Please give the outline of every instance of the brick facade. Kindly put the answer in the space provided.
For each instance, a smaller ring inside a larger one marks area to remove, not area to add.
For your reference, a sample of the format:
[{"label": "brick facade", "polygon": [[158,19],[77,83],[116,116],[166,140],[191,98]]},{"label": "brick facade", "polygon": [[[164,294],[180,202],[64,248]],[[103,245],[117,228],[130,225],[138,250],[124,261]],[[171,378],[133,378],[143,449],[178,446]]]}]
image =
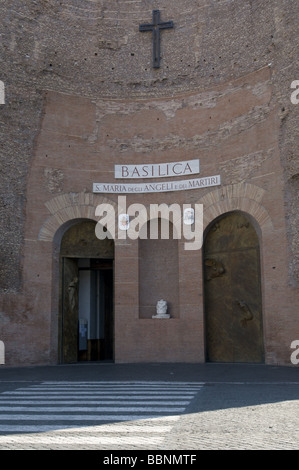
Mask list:
[{"label": "brick facade", "polygon": [[[3,286],[0,298],[0,339],[4,341],[7,365],[48,364],[59,362],[59,319],[61,304],[60,243],[68,228],[83,220],[99,221],[94,211],[99,204],[110,203],[117,210],[118,194],[93,194],[93,182],[114,182],[114,164],[162,163],[200,159],[200,176],[221,175],[221,185],[184,191],[147,194],[127,195],[127,204],[202,204],[205,234],[214,220],[230,212],[239,211],[246,215],[256,230],[260,245],[265,363],[290,365],[290,343],[299,337],[298,314],[298,208],[295,201],[298,165],[295,142],[296,109],[290,104],[288,90],[292,76],[278,77],[282,65],[291,55],[292,45],[288,42],[284,13],[293,18],[286,2],[277,2],[273,13],[271,1],[222,2],[219,6],[211,1],[168,1],[132,2],[119,2],[113,8],[110,2],[82,2],[84,9],[73,2],[73,8],[55,7],[53,11],[47,10],[46,4],[36,11],[15,2],[16,8],[32,17],[37,14],[47,27],[45,33],[48,41],[52,27],[53,45],[47,44],[47,55],[43,55],[42,33],[25,20],[25,37],[29,45],[32,32],[35,40],[26,70],[19,71],[13,39],[21,23],[15,16],[6,41],[16,72],[15,83],[8,66],[5,70],[8,85],[7,104],[0,109],[11,140],[6,143],[9,160],[7,167],[13,189],[4,180],[3,189],[9,201],[3,231]],[[114,240],[114,362],[204,362],[206,357],[203,262],[203,250],[190,251],[184,250],[184,240],[171,240],[165,249],[153,241],[146,255],[142,240]],[[138,23],[150,21],[153,8],[160,8],[164,20],[173,19],[176,28],[162,33],[163,57],[160,70],[152,70],[150,33],[138,33]],[[146,309],[146,303],[153,308],[157,299],[157,285],[160,293],[166,292],[173,312],[172,319],[152,319]],[[152,293],[147,291],[146,264],[151,251],[156,253],[155,264],[161,262]],[[28,113],[17,140],[17,125],[27,107]],[[19,102],[16,96],[18,84],[21,88]],[[18,120],[10,123],[15,112]],[[16,182],[17,171],[22,177]],[[8,248],[13,244],[15,253]],[[70,30],[77,25],[80,30]]]}]

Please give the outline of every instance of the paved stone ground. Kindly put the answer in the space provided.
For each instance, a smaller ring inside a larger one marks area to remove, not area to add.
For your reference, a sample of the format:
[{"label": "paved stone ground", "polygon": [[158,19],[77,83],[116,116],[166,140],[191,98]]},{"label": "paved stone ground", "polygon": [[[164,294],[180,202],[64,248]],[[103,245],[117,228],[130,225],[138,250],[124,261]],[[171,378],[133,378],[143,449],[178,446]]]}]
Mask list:
[{"label": "paved stone ground", "polygon": [[181,417],[179,423],[172,430],[170,435],[163,444],[164,449],[171,448],[179,450],[189,449],[206,450],[294,450],[299,448],[299,385],[245,385],[225,384],[227,385],[206,386],[203,391],[197,398],[196,403],[192,405],[192,412]]},{"label": "paved stone ground", "polygon": [[[198,382],[202,380],[205,384],[190,402],[183,412],[171,416],[166,413],[158,418],[76,426],[39,433],[3,434],[0,438],[0,450],[122,450],[173,451],[226,450],[298,450],[299,443],[299,369],[261,366],[247,366],[179,365],[143,366],[137,365],[119,366],[110,364],[106,369],[102,366],[100,377],[105,381],[114,379],[147,380],[152,382],[161,380]],[[83,368],[31,368],[26,370],[0,369],[0,392],[17,389],[20,385],[36,383],[43,380],[67,380],[81,380],[87,383],[95,379],[95,372],[100,370],[91,367]]]}]

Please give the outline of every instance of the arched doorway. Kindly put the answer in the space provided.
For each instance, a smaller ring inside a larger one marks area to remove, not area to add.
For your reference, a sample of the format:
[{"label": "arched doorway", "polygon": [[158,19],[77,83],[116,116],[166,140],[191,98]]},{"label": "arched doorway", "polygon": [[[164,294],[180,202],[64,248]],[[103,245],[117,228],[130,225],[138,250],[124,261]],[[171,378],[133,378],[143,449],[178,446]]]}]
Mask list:
[{"label": "arched doorway", "polygon": [[209,227],[204,242],[204,280],[206,338],[206,360],[214,362],[245,362],[260,363],[264,361],[261,285],[259,240],[255,230],[249,219],[241,212],[232,212],[224,215],[215,220]]},{"label": "arched doorway", "polygon": [[114,242],[108,239],[102,240],[97,239],[95,232],[96,222],[89,220],[81,220],[70,227],[63,235],[60,248],[60,297],[59,320],[59,354],[61,363],[71,363],[79,361],[108,360],[113,360],[114,352],[114,327],[113,304],[113,276]]}]

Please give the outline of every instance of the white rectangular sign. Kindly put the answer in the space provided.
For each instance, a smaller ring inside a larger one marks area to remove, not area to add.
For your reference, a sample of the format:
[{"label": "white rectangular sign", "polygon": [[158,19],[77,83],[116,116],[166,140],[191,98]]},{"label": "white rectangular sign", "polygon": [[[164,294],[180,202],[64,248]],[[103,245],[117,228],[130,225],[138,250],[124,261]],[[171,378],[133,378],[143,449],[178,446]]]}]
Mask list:
[{"label": "white rectangular sign", "polygon": [[194,175],[200,173],[200,163],[198,158],[194,160],[184,161],[166,163],[154,164],[128,165],[115,165],[115,179],[135,179],[171,177],[184,176]]},{"label": "white rectangular sign", "polygon": [[217,186],[221,184],[220,174],[215,176],[185,180],[166,182],[159,182],[141,183],[137,184],[133,183],[128,184],[118,183],[93,183],[93,193],[115,193],[120,194],[129,193],[133,194],[142,193],[146,193],[165,192],[198,189],[213,186]]}]

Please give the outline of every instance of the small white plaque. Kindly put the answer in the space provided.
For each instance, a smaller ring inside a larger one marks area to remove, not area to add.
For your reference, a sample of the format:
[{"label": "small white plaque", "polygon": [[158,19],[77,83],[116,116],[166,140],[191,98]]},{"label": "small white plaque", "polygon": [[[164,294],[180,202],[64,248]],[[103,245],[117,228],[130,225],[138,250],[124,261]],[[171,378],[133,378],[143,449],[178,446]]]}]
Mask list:
[{"label": "small white plaque", "polygon": [[129,215],[127,214],[120,214],[118,218],[118,221],[119,229],[125,231],[129,229]]},{"label": "small white plaque", "polygon": [[183,218],[185,226],[186,225],[192,225],[194,222],[194,209],[192,208],[186,208],[184,211],[184,218]]}]

